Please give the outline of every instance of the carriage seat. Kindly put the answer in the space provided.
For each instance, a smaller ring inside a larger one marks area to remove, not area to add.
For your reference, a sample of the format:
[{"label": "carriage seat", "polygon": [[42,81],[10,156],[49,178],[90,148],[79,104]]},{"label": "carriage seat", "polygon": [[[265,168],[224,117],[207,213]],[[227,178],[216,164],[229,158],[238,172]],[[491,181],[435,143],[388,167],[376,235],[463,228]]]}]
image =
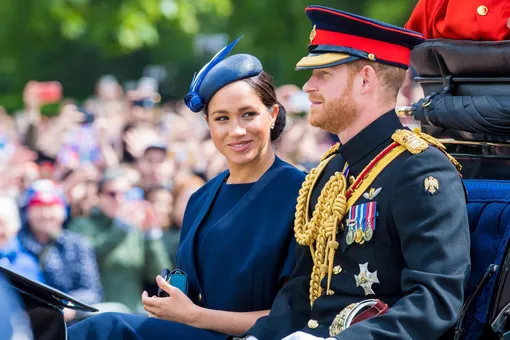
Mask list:
[{"label": "carriage seat", "polygon": [[465,303],[459,319],[463,329],[463,335],[457,338],[472,339],[489,338],[486,332],[492,328],[500,327],[504,329],[506,318],[498,318],[499,314],[503,315],[507,311],[510,300],[510,284],[506,285],[508,270],[508,246],[510,235],[510,181],[480,180],[464,180],[468,195],[468,202],[467,206],[471,236],[471,274],[467,286]]}]

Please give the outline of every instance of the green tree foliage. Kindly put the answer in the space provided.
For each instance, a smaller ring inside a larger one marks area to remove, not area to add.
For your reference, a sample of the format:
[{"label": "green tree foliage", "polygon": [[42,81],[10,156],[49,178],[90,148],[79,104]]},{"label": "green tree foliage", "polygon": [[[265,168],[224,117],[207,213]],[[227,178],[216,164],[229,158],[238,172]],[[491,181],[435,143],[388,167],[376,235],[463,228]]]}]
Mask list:
[{"label": "green tree foliage", "polygon": [[[261,59],[267,71],[273,74],[277,84],[289,83],[302,84],[307,76],[307,72],[294,72],[294,65],[306,52],[311,26],[303,10],[311,2],[302,0],[78,0],[1,0],[0,5],[0,50],[0,93],[9,93],[19,95],[25,83],[30,79],[43,80],[58,80],[63,83],[66,96],[82,99],[91,94],[96,80],[103,74],[110,73],[122,80],[137,79],[146,65],[157,64],[165,66],[168,71],[168,77],[162,89],[170,97],[178,98],[185,94],[192,73],[212,56],[207,53],[195,53],[194,40],[197,34],[224,34],[231,40],[240,35],[245,35],[235,52],[253,53]],[[329,6],[387,21],[403,26],[417,0],[317,0],[314,4]],[[0,97],[0,104],[6,104]]]}]

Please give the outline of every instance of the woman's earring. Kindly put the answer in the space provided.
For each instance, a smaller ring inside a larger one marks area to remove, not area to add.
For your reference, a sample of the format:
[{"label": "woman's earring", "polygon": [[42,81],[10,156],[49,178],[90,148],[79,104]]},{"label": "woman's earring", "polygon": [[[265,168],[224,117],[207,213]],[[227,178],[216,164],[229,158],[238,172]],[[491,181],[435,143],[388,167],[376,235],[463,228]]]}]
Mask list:
[{"label": "woman's earring", "polygon": [[274,129],[275,127],[275,123],[273,120],[271,127],[271,129]]}]

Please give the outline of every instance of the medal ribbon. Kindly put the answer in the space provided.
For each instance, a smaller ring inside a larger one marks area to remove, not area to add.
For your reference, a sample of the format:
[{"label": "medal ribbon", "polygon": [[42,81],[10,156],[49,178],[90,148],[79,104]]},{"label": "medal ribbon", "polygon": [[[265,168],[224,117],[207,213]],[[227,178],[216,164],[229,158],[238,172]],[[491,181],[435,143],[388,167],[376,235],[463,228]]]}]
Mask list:
[{"label": "medal ribbon", "polygon": [[376,215],[376,206],[377,202],[374,202],[376,201],[368,203],[367,211],[368,209],[367,216],[367,227],[369,227],[375,231],[376,223],[375,217]]},{"label": "medal ribbon", "polygon": [[359,227],[363,233],[365,231],[366,221],[367,205],[365,204],[360,204],[359,207]]},{"label": "medal ribbon", "polygon": [[357,205],[356,208],[356,217],[355,215],[356,223],[355,242],[360,244],[363,243],[363,234],[364,214],[364,206],[362,205]]}]

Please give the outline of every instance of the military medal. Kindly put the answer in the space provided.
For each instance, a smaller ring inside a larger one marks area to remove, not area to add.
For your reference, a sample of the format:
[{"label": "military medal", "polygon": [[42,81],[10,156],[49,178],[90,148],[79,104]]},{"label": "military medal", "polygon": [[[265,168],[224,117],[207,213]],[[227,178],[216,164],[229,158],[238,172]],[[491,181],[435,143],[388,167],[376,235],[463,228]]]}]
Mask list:
[{"label": "military medal", "polygon": [[368,270],[368,262],[364,264],[359,264],[360,269],[360,273],[358,275],[354,275],[356,283],[356,287],[362,287],[364,290],[365,295],[375,294],[375,293],[372,288],[373,283],[380,283],[377,276],[377,271],[373,272],[373,273]]},{"label": "military medal", "polygon": [[348,212],[348,218],[344,221],[348,227],[348,231],[346,233],[346,242],[349,246],[354,242],[361,245],[372,240],[376,226],[377,206],[376,200],[351,207]]},{"label": "military medal", "polygon": [[357,226],[355,233],[354,241],[359,244],[362,240],[363,238],[363,234],[362,230],[360,226]]},{"label": "military medal", "polygon": [[375,219],[377,211],[377,209],[376,202],[369,202],[367,206],[367,216],[366,221],[367,219],[366,227],[364,233],[364,240],[368,242],[372,239],[374,230],[375,230],[375,224],[376,220]]},{"label": "military medal", "polygon": [[365,231],[364,236],[364,240],[368,242],[369,241],[371,240],[373,236],[373,232],[372,228],[368,227]]},{"label": "military medal", "polygon": [[363,235],[364,215],[363,210],[364,212],[364,205],[362,204],[360,205],[355,206],[355,218],[357,222],[355,234],[355,242],[358,244],[364,244]]},{"label": "military medal", "polygon": [[355,237],[355,233],[354,231],[356,228],[357,220],[356,222],[355,216],[354,207],[349,208],[348,217],[346,220],[346,224],[348,228],[346,235],[346,241],[347,245],[351,245],[354,241]]},{"label": "military medal", "polygon": [[354,242],[354,232],[352,228],[350,226],[348,232],[347,230],[346,238],[346,242],[349,246],[350,245]]}]

